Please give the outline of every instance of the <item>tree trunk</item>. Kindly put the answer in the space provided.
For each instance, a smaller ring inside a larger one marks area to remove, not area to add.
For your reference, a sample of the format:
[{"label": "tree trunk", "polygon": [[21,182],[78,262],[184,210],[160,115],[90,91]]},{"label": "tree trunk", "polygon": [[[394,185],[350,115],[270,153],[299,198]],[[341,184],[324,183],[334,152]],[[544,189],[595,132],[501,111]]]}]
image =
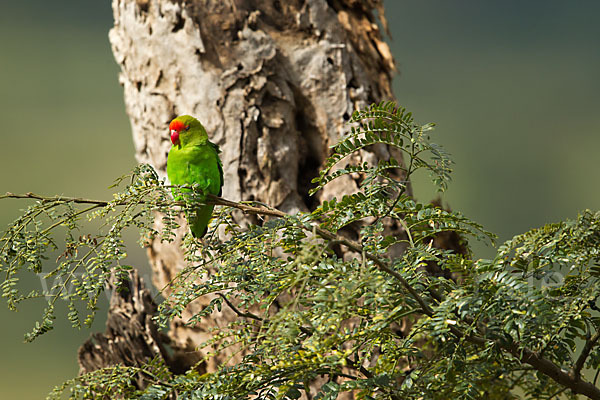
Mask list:
[{"label": "tree trunk", "polygon": [[[171,119],[180,114],[194,115],[205,125],[211,139],[221,146],[224,175],[223,197],[233,200],[256,200],[290,213],[310,209],[316,202],[356,190],[358,182],[349,176],[334,181],[314,199],[308,196],[310,180],[316,176],[330,148],[347,129],[346,122],[354,111],[371,103],[392,99],[391,84],[394,62],[387,44],[383,40],[375,15],[376,11],[384,27],[383,6],[379,0],[178,0],[112,0],[115,24],[109,35],[115,57],[121,68],[120,81],[124,88],[126,109],[130,118],[138,162],[152,164],[160,174],[165,174],[167,155],[170,144],[167,126]],[[185,265],[178,241],[163,244],[156,240],[148,249],[155,286],[162,289]],[[182,320],[173,321],[169,335],[176,347],[192,347],[206,339],[210,328],[230,321],[236,316],[224,309],[222,314],[214,316],[201,327],[185,327]],[[356,161],[375,161],[391,157],[386,147],[376,147],[361,152]],[[97,347],[87,346],[80,355],[80,359],[91,358],[110,364],[119,361],[119,356],[92,357],[86,352],[112,352],[111,346]],[[102,362],[82,363],[82,372],[103,366]],[[145,358],[161,353],[158,345],[138,357]],[[193,312],[211,299],[202,299],[188,311]],[[141,330],[151,332],[154,328],[149,318],[142,318],[148,326]],[[134,360],[122,360],[130,365]]]}]

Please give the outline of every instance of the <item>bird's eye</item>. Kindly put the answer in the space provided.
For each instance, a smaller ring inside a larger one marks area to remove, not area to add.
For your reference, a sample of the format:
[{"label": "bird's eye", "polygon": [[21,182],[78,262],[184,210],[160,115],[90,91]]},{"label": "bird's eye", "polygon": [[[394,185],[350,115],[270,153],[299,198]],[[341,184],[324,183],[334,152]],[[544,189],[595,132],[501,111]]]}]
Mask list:
[{"label": "bird's eye", "polygon": [[189,125],[187,126],[185,126],[185,130],[188,131],[189,131],[190,127]]}]

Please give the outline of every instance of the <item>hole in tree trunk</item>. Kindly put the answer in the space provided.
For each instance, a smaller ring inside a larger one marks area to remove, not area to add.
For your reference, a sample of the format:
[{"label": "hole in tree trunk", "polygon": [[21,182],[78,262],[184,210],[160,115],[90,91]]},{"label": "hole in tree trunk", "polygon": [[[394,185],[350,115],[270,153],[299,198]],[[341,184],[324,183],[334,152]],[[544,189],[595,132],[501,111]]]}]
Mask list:
[{"label": "hole in tree trunk", "polygon": [[183,18],[181,14],[177,14],[177,19],[176,23],[172,29],[172,32],[176,32],[180,30],[184,27],[184,22]]}]

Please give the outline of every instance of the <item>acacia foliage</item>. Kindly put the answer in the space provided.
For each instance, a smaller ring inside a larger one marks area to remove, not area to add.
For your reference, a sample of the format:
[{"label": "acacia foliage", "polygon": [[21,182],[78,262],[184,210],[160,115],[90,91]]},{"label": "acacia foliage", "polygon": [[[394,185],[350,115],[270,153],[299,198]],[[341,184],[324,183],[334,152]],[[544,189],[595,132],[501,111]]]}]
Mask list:
[{"label": "acacia foliage", "polygon": [[[600,368],[598,297],[600,269],[600,212],[583,211],[575,220],[546,225],[516,237],[499,246],[495,259],[473,259],[468,240],[492,240],[494,236],[461,214],[416,201],[406,194],[407,182],[416,170],[428,170],[440,191],[448,186],[452,161],[443,150],[429,140],[433,125],[416,125],[411,114],[391,103],[380,103],[353,114],[349,132],[334,148],[314,184],[313,193],[344,174],[358,174],[362,180],[359,192],[321,203],[314,211],[288,215],[272,211],[260,224],[240,226],[232,214],[236,208],[270,211],[266,208],[211,200],[219,206],[207,237],[201,242],[188,235],[183,242],[187,266],[171,283],[169,296],[160,305],[156,321],[164,327],[198,297],[217,294],[208,306],[185,321],[190,325],[203,324],[204,317],[224,307],[232,308],[239,319],[215,330],[212,339],[200,345],[210,357],[232,348],[243,355],[239,363],[225,363],[214,373],[200,374],[196,367],[181,375],[172,374],[159,358],[133,367],[116,366],[78,377],[56,388],[50,397],[94,398],[106,396],[147,399],[179,398],[188,399],[297,399],[313,385],[313,399],[334,399],[346,391],[361,399],[460,398],[540,398],[581,393],[595,399],[596,375],[582,372]],[[6,276],[0,287],[11,309],[27,298],[45,297],[48,303],[41,321],[27,337],[29,341],[51,329],[56,300],[67,301],[73,326],[80,327],[79,301],[87,306],[87,324],[93,318],[97,299],[112,273],[126,283],[128,267],[120,262],[126,256],[121,233],[127,228],[140,229],[143,239],[159,236],[164,240],[173,240],[179,208],[187,205],[173,202],[168,189],[149,166],[141,165],[130,175],[131,181],[109,202],[84,203],[58,198],[41,198],[8,228],[0,242],[1,272]],[[59,284],[24,295],[19,289],[19,274],[41,272],[49,263],[43,260],[58,243],[52,235],[60,225],[66,229],[66,251],[49,272]],[[395,147],[405,154],[405,163],[390,158],[377,164],[345,165],[350,156],[364,147],[382,144]],[[462,254],[433,247],[432,238],[443,232],[459,233],[467,250]],[[76,238],[73,232],[79,227],[79,216],[89,213],[104,220],[105,231]],[[361,229],[356,242],[337,233],[350,224]],[[402,234],[388,235],[383,226],[391,220],[405,228]],[[151,224],[156,210],[162,213],[165,229],[158,233]],[[450,274],[428,274],[426,266],[433,263]],[[140,373],[149,385],[142,391],[133,385]],[[391,249],[400,246],[402,256],[392,257]],[[64,290],[70,284],[77,290]]]}]

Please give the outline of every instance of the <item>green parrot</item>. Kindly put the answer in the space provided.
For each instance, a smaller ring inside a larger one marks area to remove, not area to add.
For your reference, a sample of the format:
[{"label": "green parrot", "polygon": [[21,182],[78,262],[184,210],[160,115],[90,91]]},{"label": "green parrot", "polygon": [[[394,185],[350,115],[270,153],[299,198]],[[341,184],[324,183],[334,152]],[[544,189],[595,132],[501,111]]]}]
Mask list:
[{"label": "green parrot", "polygon": [[[189,186],[196,185],[206,193],[220,196],[222,192],[223,180],[222,164],[219,156],[220,150],[217,145],[209,141],[205,127],[195,118],[188,115],[182,115],[172,120],[169,127],[172,146],[168,154],[167,167],[167,175],[172,185],[184,185]],[[202,238],[206,233],[208,224],[211,218],[214,205],[200,205],[191,212],[186,215],[192,233],[195,238]],[[172,192],[176,201],[185,200],[181,193],[191,192],[190,189],[173,188]]]}]

